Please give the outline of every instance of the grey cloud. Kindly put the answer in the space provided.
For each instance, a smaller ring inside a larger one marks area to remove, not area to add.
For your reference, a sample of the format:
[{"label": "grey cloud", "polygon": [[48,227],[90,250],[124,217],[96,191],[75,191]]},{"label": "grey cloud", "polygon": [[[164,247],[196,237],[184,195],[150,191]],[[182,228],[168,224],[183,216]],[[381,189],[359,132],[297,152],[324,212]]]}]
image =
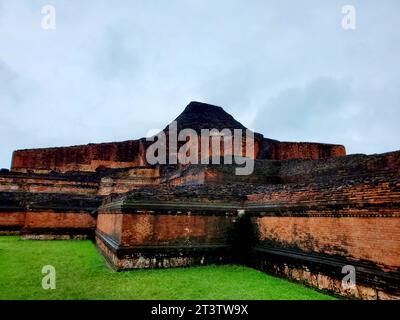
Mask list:
[{"label": "grey cloud", "polygon": [[396,129],[400,113],[400,109],[397,102],[400,97],[398,93],[394,95],[386,90],[380,91],[364,88],[359,92],[360,88],[356,88],[351,79],[335,79],[327,77],[320,77],[302,87],[286,89],[267,101],[264,106],[258,112],[254,124],[256,129],[270,137],[290,141],[319,141],[333,143],[340,143],[346,146],[349,153],[374,153],[390,151],[399,149],[400,145]]},{"label": "grey cloud", "polygon": [[350,106],[346,105],[351,97],[351,80],[338,80],[328,77],[319,77],[301,87],[286,89],[267,101],[263,107],[258,111],[254,125],[260,131],[264,131],[266,135],[274,138],[286,140],[300,140],[307,141],[319,139],[322,131],[329,131],[332,135],[331,141],[335,140],[334,134],[335,128],[339,130],[342,114]]}]

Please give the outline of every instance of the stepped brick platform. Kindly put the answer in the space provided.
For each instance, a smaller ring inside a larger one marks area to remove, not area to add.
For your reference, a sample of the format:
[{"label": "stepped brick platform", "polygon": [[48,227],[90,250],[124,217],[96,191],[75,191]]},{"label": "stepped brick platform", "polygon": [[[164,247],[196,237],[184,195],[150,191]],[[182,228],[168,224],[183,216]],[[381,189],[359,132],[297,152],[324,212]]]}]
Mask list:
[{"label": "stepped brick platform", "polygon": [[[142,139],[123,142],[59,148],[14,151],[11,170],[0,170],[0,234],[20,234],[27,239],[75,239],[92,238],[111,266],[117,270],[145,268],[166,268],[208,264],[239,263],[340,295],[362,299],[400,299],[400,151],[376,155],[346,155],[344,146],[315,143],[282,142],[266,138],[261,133],[254,133],[254,169],[251,175],[235,175],[236,165],[222,164],[165,164],[149,165],[146,159],[146,150],[152,142]],[[176,120],[178,130],[190,128],[199,133],[203,129],[246,129],[220,107],[192,102]],[[355,286],[348,288],[342,285],[342,268],[349,265],[356,270]],[[169,125],[163,131],[169,140]]]}]

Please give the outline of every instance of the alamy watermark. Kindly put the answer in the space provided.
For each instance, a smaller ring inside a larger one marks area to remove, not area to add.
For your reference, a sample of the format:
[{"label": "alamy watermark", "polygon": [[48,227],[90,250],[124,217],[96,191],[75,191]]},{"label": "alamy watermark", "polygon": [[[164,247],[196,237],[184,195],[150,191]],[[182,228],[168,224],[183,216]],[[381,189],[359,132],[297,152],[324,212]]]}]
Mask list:
[{"label": "alamy watermark", "polygon": [[42,274],[46,274],[45,275],[42,279],[42,288],[45,290],[52,290],[56,289],[56,270],[54,266],[50,265],[44,265],[42,269]]},{"label": "alamy watermark", "polygon": [[341,25],[344,30],[355,30],[356,28],[356,8],[352,5],[346,5],[344,6],[343,6],[341,11],[344,15],[341,21]]},{"label": "alamy watermark", "polygon": [[343,277],[342,282],[342,288],[346,290],[347,289],[351,289],[355,288],[356,284],[356,271],[354,266],[350,265],[344,265],[342,269],[342,274],[346,274],[347,275]]},{"label": "alamy watermark", "polygon": [[[168,140],[166,132],[162,131],[156,135],[146,138],[147,141],[154,141],[146,150],[146,159],[149,164],[210,164],[210,159],[212,164],[221,164],[221,158],[223,158],[223,164],[235,164],[239,166],[235,170],[235,175],[250,175],[254,169],[254,133],[250,130],[246,129],[244,135],[242,129],[233,129],[235,130],[225,129],[220,130],[214,129],[201,129],[200,137],[194,129],[182,129],[178,134],[177,122],[173,121],[169,126],[168,131]],[[185,143],[178,148],[178,142]]]},{"label": "alamy watermark", "polygon": [[46,5],[42,7],[41,12],[43,16],[41,21],[41,25],[42,29],[47,30],[55,30],[57,26],[56,23],[56,10],[54,6],[52,5]]},{"label": "alamy watermark", "polygon": [[[41,8],[41,12],[42,16],[41,25],[42,29],[47,30],[55,30],[57,26],[56,19],[56,10],[55,6],[47,4],[49,5],[45,5]],[[341,25],[344,30],[356,30],[356,10],[355,6],[351,5],[344,5],[341,9],[341,13],[344,15],[341,21]]]}]

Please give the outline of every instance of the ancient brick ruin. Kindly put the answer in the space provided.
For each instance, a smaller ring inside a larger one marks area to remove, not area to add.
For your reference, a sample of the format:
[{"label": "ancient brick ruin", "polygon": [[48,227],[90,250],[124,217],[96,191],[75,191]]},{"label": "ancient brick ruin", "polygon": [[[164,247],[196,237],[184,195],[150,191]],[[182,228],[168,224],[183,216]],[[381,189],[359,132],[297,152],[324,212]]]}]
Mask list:
[{"label": "ancient brick ruin", "polygon": [[[225,164],[149,165],[146,160],[146,150],[151,142],[143,139],[121,142],[57,148],[22,150],[14,152],[10,171],[3,169],[0,173],[0,234],[19,234],[26,239],[94,239],[99,249],[112,267],[118,270],[141,268],[162,268],[218,263],[239,263],[341,295],[365,299],[388,299],[400,297],[400,151],[376,155],[346,155],[344,146],[327,144],[282,142],[266,138],[262,134],[254,133],[254,172],[248,176],[235,175],[234,166]],[[176,120],[179,128],[244,129],[242,125],[220,107],[192,102]],[[346,265],[354,266],[356,271],[356,287],[347,288],[342,287],[342,268]]]}]

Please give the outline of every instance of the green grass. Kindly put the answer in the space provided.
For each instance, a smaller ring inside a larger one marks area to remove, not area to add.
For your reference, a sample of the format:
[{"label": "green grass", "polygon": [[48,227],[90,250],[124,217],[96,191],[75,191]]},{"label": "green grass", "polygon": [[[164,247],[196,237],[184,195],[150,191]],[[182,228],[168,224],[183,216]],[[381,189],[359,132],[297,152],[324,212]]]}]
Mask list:
[{"label": "green grass", "polygon": [[[0,240],[0,300],[9,299],[334,299],[334,298],[298,284],[270,276],[256,270],[240,266],[231,265],[227,266],[212,266],[155,270],[138,270],[126,272],[113,272],[108,268],[92,242],[88,241],[44,241],[22,240],[18,237],[2,236]],[[56,290],[43,290],[41,284],[43,275],[41,271],[44,265],[53,265],[56,269],[57,275]]]}]

